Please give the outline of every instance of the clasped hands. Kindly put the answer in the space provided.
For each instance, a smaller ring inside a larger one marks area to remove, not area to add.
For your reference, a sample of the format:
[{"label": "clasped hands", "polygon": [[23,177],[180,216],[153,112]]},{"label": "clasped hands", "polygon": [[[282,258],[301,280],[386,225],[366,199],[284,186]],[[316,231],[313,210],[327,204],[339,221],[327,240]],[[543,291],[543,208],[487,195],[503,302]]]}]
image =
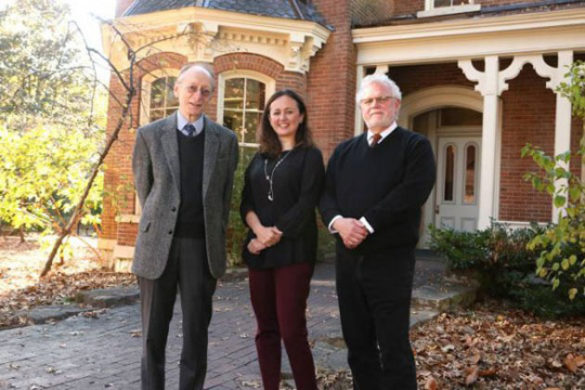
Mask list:
[{"label": "clasped hands", "polygon": [[281,238],[283,233],[278,228],[274,226],[268,227],[263,226],[259,226],[253,230],[257,238],[254,238],[249,242],[247,247],[249,252],[255,255],[259,254],[263,250],[269,247],[274,245],[279,242]]},{"label": "clasped hands", "polygon": [[354,218],[343,218],[343,217],[335,220],[332,226],[339,234],[345,246],[349,249],[353,249],[360,245],[365,239],[369,233],[367,229],[362,222]]}]

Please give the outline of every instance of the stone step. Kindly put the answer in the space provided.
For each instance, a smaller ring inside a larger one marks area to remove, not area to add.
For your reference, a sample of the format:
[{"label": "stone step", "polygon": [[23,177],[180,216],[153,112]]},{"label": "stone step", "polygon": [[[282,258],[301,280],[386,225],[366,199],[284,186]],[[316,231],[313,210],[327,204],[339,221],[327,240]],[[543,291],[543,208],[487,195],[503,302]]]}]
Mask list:
[{"label": "stone step", "polygon": [[435,285],[424,285],[413,290],[412,301],[413,307],[419,309],[428,309],[440,312],[451,311],[457,308],[469,307],[475,301],[477,293],[477,286],[470,284],[466,285],[447,282]]},{"label": "stone step", "polygon": [[95,308],[103,308],[134,303],[139,299],[139,290],[137,286],[130,286],[126,287],[123,287],[91,290],[79,292],[76,297],[77,302],[85,305],[89,305]]}]

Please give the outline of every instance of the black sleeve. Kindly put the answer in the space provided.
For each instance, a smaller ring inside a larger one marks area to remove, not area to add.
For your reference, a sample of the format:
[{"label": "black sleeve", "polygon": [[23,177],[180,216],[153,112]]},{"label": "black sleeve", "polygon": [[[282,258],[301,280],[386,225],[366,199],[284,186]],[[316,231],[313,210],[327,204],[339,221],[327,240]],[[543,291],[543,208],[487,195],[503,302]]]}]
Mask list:
[{"label": "black sleeve", "polygon": [[294,205],[278,218],[275,225],[278,229],[282,231],[284,237],[297,237],[302,231],[307,221],[313,214],[321,193],[324,175],[325,173],[322,155],[318,148],[311,148],[306,151],[304,158],[303,167],[299,197]]},{"label": "black sleeve", "polygon": [[332,219],[337,215],[342,215],[337,202],[336,190],[335,186],[336,180],[335,178],[336,174],[336,163],[339,156],[339,151],[340,147],[338,147],[330,158],[327,167],[324,184],[324,189],[320,200],[319,207],[320,213],[325,226],[329,226]]},{"label": "black sleeve", "polygon": [[365,212],[364,216],[374,230],[382,229],[389,225],[392,225],[401,214],[410,210],[422,207],[429,195],[435,182],[436,176],[436,170],[434,156],[430,143],[425,137],[416,137],[407,147],[405,166],[405,172],[401,183],[393,188],[383,199]]},{"label": "black sleeve", "polygon": [[251,167],[256,163],[258,158],[258,153],[252,159],[246,169],[244,176],[244,184],[241,197],[240,209],[240,213],[243,223],[247,226],[246,218],[246,214],[250,211],[255,211],[256,208],[254,202],[251,185],[251,180],[250,175]]}]

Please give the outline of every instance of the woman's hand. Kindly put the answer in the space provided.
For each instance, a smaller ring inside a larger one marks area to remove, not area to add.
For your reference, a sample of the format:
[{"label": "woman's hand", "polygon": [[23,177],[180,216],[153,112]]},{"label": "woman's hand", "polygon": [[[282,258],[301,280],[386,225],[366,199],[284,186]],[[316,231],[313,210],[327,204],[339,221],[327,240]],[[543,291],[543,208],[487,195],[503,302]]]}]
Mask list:
[{"label": "woman's hand", "polygon": [[256,237],[261,243],[267,247],[274,245],[280,241],[282,234],[280,230],[275,227],[266,227],[261,225],[254,228],[254,233]]},{"label": "woman's hand", "polygon": [[256,238],[254,238],[248,243],[247,248],[249,252],[255,255],[257,255],[268,246],[265,245]]}]

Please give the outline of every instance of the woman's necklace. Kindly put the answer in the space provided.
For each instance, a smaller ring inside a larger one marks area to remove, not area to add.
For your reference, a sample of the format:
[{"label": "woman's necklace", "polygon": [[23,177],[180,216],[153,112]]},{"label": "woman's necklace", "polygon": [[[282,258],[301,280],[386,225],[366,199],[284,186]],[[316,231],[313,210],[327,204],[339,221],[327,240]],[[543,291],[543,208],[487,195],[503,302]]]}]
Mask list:
[{"label": "woman's necklace", "polygon": [[282,156],[275,164],[269,176],[267,167],[268,163],[268,161],[267,157],[264,161],[264,172],[266,180],[269,182],[268,200],[272,202],[274,200],[273,183],[273,179],[275,171],[277,168],[284,160],[290,153],[291,152],[288,152]]}]

